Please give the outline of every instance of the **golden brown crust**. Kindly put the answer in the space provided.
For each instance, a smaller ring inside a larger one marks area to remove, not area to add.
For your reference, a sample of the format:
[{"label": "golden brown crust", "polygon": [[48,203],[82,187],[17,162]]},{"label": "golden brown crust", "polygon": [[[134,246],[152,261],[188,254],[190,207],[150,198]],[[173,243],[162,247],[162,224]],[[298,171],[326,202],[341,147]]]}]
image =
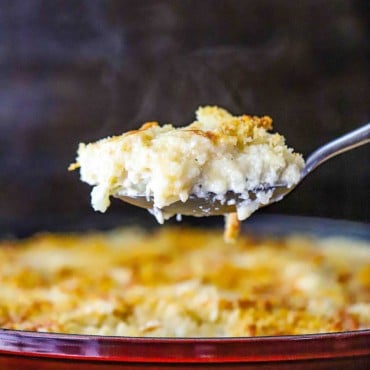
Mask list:
[{"label": "golden brown crust", "polygon": [[161,228],[153,233],[128,228],[107,233],[72,235],[43,234],[26,240],[0,243],[0,327],[10,329],[70,333],[135,336],[249,336],[314,333],[362,329],[370,327],[369,275],[370,263],[369,246],[342,239],[324,242],[296,236],[284,239],[253,239],[242,234],[232,246],[222,242],[221,231],[184,228]]},{"label": "golden brown crust", "polygon": [[123,136],[128,136],[136,134],[141,133],[144,131],[149,130],[149,129],[159,127],[159,126],[158,122],[154,121],[150,121],[143,124],[142,125],[139,129],[133,130],[128,131],[123,134]]},{"label": "golden brown crust", "polygon": [[139,129],[139,131],[142,131],[147,130],[151,128],[159,127],[159,125],[157,121],[151,121],[144,123]]},{"label": "golden brown crust", "polygon": [[227,243],[234,243],[236,240],[239,234],[240,230],[240,221],[238,220],[237,213],[230,213],[226,215],[225,216],[225,222],[224,237],[224,241]]},{"label": "golden brown crust", "polygon": [[80,166],[80,164],[76,162],[75,163],[71,163],[68,168],[68,171],[73,171],[79,168]]},{"label": "golden brown crust", "polygon": [[198,129],[185,129],[182,131],[192,133],[206,138],[214,142],[217,142],[218,139],[220,135],[219,135],[216,133],[209,131],[202,130]]}]

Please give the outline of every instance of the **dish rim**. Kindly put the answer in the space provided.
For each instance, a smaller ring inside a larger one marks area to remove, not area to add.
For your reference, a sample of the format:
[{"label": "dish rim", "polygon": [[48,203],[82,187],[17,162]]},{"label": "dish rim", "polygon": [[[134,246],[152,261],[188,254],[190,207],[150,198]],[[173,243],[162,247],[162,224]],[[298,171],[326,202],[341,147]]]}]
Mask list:
[{"label": "dish rim", "polygon": [[98,361],[140,363],[157,363],[161,362],[184,363],[210,363],[257,362],[268,362],[321,359],[334,359],[347,357],[370,356],[370,329],[353,331],[299,335],[213,338],[190,338],[129,337],[49,333],[0,329],[0,355],[16,355],[20,356],[87,361]]}]

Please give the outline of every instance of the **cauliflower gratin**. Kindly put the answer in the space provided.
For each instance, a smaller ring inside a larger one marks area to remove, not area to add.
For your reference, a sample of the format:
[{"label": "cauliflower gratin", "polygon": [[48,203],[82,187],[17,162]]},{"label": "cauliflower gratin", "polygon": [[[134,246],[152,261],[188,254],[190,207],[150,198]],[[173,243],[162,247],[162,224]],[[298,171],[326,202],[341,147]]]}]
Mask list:
[{"label": "cauliflower gratin", "polygon": [[204,337],[257,336],[333,332],[370,328],[370,249],[368,244],[341,239],[317,240],[299,236],[282,239],[268,239],[258,240],[242,235],[233,246],[225,244],[217,231],[173,228],[164,228],[151,233],[129,228],[103,233],[67,235],[48,234],[38,235],[26,240],[0,242],[0,327],[5,329],[28,330],[34,331],[122,336],[177,337]]},{"label": "cauliflower gratin", "polygon": [[278,134],[268,133],[272,128],[272,121],[270,117],[243,116],[234,116],[222,108],[206,106],[198,109],[196,113],[196,121],[185,127],[176,128],[169,124],[161,126],[156,122],[145,123],[139,130],[127,132],[120,136],[111,137],[89,144],[80,143],[76,163],[71,165],[70,169],[80,168],[81,180],[93,186],[91,200],[93,208],[104,213],[110,204],[109,196],[144,196],[153,198],[153,207],[151,211],[160,223],[174,215],[172,211],[168,211],[164,208],[178,201],[186,202],[191,194],[203,199],[211,194],[220,202],[228,202],[226,195],[230,191],[238,195],[240,200],[236,204],[236,215],[231,214],[226,223],[227,227],[226,237],[234,238],[237,233],[239,221],[246,219],[263,204],[268,204],[273,190],[258,192],[256,199],[251,199],[248,192],[262,185],[285,184],[288,188],[293,186],[299,181],[304,162],[301,156],[285,145],[284,137]]}]

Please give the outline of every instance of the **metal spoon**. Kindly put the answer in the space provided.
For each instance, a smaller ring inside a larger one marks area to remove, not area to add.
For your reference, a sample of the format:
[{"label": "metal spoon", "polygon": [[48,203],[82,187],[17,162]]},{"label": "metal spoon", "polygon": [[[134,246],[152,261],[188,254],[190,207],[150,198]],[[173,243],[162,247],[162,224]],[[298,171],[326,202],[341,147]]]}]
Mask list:
[{"label": "metal spoon", "polygon": [[[332,158],[340,154],[370,142],[370,123],[368,123],[322,146],[315,151],[307,158],[305,166],[302,170],[300,180],[296,185],[289,188],[284,184],[262,184],[248,193],[251,200],[256,199],[258,193],[272,191],[272,195],[268,204],[270,204],[280,200],[293,190],[305,177],[323,163]],[[222,215],[222,214],[231,213],[236,211],[236,205],[243,200],[240,195],[230,191],[226,195],[226,201],[219,201],[214,193],[209,193],[204,197],[199,197],[191,194],[186,202],[178,201],[160,210],[166,213],[199,216]],[[132,197],[121,195],[114,196],[126,202],[142,208],[153,209],[153,197],[139,196]]]}]

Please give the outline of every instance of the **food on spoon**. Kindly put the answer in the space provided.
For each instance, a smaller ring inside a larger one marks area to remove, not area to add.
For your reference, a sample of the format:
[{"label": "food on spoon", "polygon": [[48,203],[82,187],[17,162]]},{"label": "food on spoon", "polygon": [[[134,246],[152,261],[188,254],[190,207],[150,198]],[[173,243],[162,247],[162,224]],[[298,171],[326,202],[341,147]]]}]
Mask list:
[{"label": "food on spoon", "polygon": [[227,222],[232,228],[225,233],[235,237],[236,223],[247,218],[262,205],[268,204],[273,190],[257,192],[255,200],[250,198],[249,193],[261,185],[268,186],[280,183],[292,188],[299,180],[304,163],[302,156],[286,146],[284,137],[276,133],[269,132],[272,128],[272,120],[269,116],[260,117],[244,115],[235,117],[223,108],[207,106],[197,109],[196,120],[187,126],[177,128],[169,124],[161,126],[156,122],[145,123],[140,129],[100,140],[94,143],[79,145],[76,163],[70,166],[71,170],[80,167],[81,180],[93,186],[91,194],[91,202],[94,209],[104,213],[110,204],[110,196],[144,196],[153,198],[154,204],[150,211],[160,223],[173,216],[173,212],[164,211],[165,207],[179,201],[186,202],[191,194],[203,199],[211,193],[220,202],[228,202],[227,193],[231,191],[238,195],[240,200],[236,204],[237,219],[234,214]]}]

